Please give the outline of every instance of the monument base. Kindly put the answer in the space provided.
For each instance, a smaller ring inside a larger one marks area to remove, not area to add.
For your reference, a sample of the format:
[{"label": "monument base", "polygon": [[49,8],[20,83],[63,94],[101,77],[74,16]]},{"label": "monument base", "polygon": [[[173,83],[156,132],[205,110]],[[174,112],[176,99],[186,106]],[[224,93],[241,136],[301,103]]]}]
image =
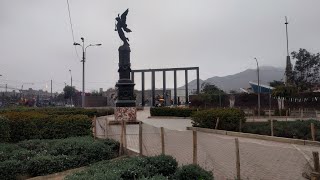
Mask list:
[{"label": "monument base", "polygon": [[137,119],[137,111],[136,107],[115,107],[115,114],[114,112],[115,117],[115,121],[128,121],[128,122],[132,121],[136,121]]}]

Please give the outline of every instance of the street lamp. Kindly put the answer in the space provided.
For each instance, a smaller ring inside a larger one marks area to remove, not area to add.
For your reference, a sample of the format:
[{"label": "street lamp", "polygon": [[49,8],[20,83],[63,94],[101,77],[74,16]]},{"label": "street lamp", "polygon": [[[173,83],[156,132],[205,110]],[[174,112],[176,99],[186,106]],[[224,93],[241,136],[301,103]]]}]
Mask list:
[{"label": "street lamp", "polygon": [[260,82],[259,71],[259,67],[257,58],[253,58],[256,60],[257,65],[257,69],[258,83],[258,117],[260,117]]},{"label": "street lamp", "polygon": [[84,39],[85,38],[81,37],[82,43],[82,45],[78,43],[74,42],[73,46],[74,45],[77,46],[81,46],[82,48],[83,56],[81,61],[83,64],[83,75],[82,80],[83,78],[82,91],[82,106],[84,109],[85,105],[85,62],[86,56],[85,58],[86,53],[86,49],[91,46],[100,46],[103,44],[90,44],[87,46],[86,47],[84,43]]},{"label": "street lamp", "polygon": [[[70,69],[69,68],[69,72],[71,77],[71,90],[73,90],[73,89],[72,86],[73,88],[72,83],[72,73]],[[71,91],[71,95],[70,99],[71,107],[73,104],[72,99],[73,91]]]}]

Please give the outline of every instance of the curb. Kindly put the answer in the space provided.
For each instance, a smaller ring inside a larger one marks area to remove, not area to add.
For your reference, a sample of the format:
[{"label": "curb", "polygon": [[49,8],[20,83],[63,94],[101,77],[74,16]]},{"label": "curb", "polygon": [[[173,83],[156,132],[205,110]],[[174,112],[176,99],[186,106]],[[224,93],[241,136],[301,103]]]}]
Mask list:
[{"label": "curb", "polygon": [[320,142],[316,141],[304,140],[299,139],[287,138],[271,136],[262,135],[247,133],[236,132],[232,131],[220,130],[204,128],[194,127],[187,127],[187,130],[193,130],[201,132],[217,134],[223,135],[234,136],[239,137],[256,139],[263,140],[278,142],[285,143],[302,145],[319,146],[320,148]]}]

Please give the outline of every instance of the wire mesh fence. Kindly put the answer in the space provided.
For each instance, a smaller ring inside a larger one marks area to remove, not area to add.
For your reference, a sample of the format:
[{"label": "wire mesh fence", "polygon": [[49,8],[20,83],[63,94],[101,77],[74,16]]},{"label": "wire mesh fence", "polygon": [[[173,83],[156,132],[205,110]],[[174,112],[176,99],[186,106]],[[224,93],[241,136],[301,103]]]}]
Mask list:
[{"label": "wire mesh fence", "polygon": [[[320,150],[319,147],[313,146],[295,145],[287,143],[274,142],[247,138],[239,138],[240,175],[242,179],[273,179],[277,180],[288,179],[292,180],[295,179],[299,180],[309,176],[313,169],[313,163],[312,152]],[[146,124],[140,124],[141,132],[139,134],[139,124],[124,125],[126,130],[123,140],[127,148],[138,153],[142,150],[142,155],[147,156],[151,156],[158,155],[162,153],[173,156],[179,163],[179,165],[194,164],[194,148],[193,131],[181,131],[164,129],[162,134],[161,128]],[[236,150],[235,137],[202,132],[198,131],[196,138],[196,163],[203,168],[213,172],[215,179],[237,179],[236,156]],[[121,142],[121,133],[123,133],[121,125],[109,125],[105,119],[97,118],[96,129],[97,137],[114,139]],[[139,135],[143,141],[139,141]]]}]

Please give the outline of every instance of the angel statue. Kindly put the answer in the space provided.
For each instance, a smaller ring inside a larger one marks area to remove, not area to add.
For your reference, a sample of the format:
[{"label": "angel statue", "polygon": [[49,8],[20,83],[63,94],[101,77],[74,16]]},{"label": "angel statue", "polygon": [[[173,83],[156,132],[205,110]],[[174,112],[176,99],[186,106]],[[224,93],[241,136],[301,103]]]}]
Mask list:
[{"label": "angel statue", "polygon": [[120,18],[118,13],[118,17],[116,17],[117,24],[116,25],[116,29],[114,30],[118,31],[119,36],[120,38],[124,43],[124,45],[128,45],[129,47],[129,42],[128,44],[129,39],[127,37],[126,38],[124,33],[123,30],[128,33],[131,32],[132,32],[128,27],[127,29],[126,18],[129,9],[128,8],[121,16]]}]

